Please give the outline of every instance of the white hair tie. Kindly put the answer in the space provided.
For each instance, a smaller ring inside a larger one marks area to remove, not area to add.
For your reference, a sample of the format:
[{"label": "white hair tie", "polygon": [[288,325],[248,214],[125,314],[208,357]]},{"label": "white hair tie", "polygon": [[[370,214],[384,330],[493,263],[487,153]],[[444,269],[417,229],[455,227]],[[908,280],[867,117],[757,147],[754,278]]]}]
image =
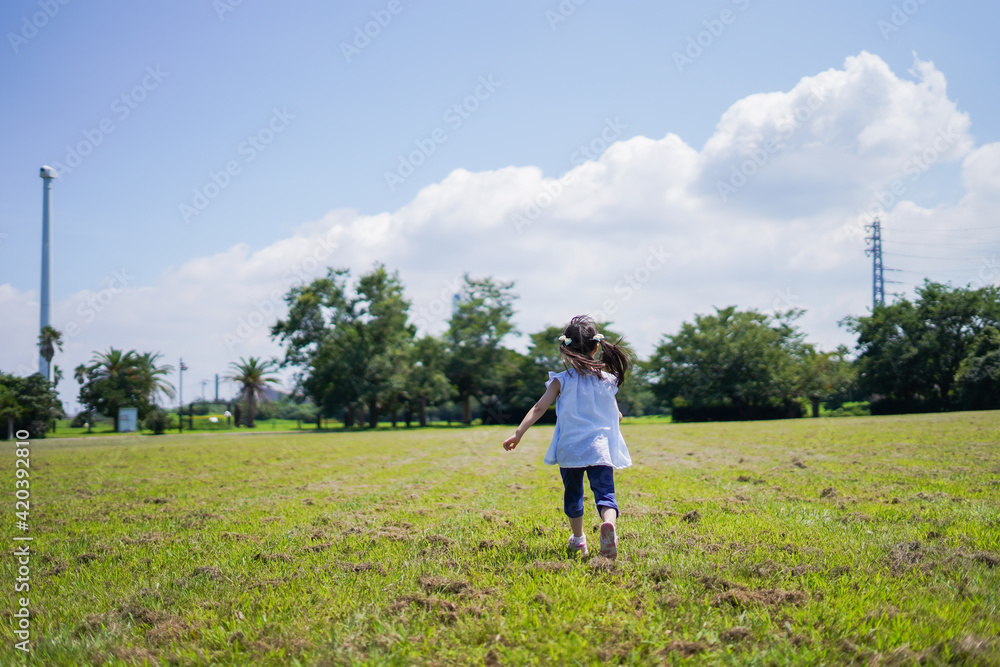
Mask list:
[{"label": "white hair tie", "polygon": [[603,334],[597,333],[592,339],[598,342],[603,341],[605,337]]},{"label": "white hair tie", "polygon": [[564,334],[560,336],[557,340],[561,341],[565,345],[569,345],[572,341],[573,340]]}]

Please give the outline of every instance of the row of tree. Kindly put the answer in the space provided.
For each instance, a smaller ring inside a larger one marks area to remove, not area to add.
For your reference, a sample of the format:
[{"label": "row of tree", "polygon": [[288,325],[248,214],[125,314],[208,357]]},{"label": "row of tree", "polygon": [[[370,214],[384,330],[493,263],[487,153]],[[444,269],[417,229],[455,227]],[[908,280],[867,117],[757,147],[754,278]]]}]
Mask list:
[{"label": "row of tree", "polygon": [[[119,431],[118,416],[120,408],[136,407],[139,419],[153,424],[152,429],[160,433],[167,418],[159,406],[160,397],[174,398],[176,388],[165,378],[175,370],[173,366],[160,363],[161,353],[141,353],[110,348],[106,353],[95,353],[90,363],[79,365],[75,370],[74,376],[81,386],[78,400],[85,412],[77,416],[77,421],[91,415],[101,414],[112,419],[115,431]],[[229,364],[232,372],[225,378],[239,383],[240,389],[238,401],[245,406],[246,426],[253,427],[257,405],[267,400],[266,387],[278,381],[272,372],[277,363],[252,357]],[[235,408],[237,426],[241,421],[241,408]]]},{"label": "row of tree", "polygon": [[[808,342],[796,323],[802,310],[771,315],[730,307],[699,315],[663,339],[649,359],[640,362],[618,394],[623,413],[635,415],[670,411],[677,421],[797,417],[809,409],[817,417],[821,403],[868,399],[874,413],[1000,408],[1000,290],[996,287],[956,288],[927,281],[912,301],[904,299],[841,323],[859,336],[856,348],[823,352]],[[279,366],[295,369],[297,417],[338,417],[349,427],[365,423],[375,427],[383,417],[426,425],[430,407],[457,404],[462,422],[471,423],[475,406],[484,423],[517,423],[538,397],[549,372],[563,369],[558,350],[559,326],[531,333],[526,354],[504,345],[514,332],[514,284],[465,276],[444,334],[419,337],[409,318],[410,305],[398,275],[378,265],[353,281],[347,269],[330,269],[325,277],[291,288],[285,296],[289,314],[274,324],[270,334],[286,348],[283,361],[252,358],[231,364],[233,380],[239,382],[246,423],[251,425]],[[110,349],[74,369],[85,411],[116,419],[120,407],[135,407],[145,419],[163,397],[174,397],[174,388],[166,379],[174,367],[161,363],[161,354]],[[16,426],[38,433],[62,411],[53,386],[38,375],[22,378],[0,373],[0,414],[11,432]],[[40,335],[39,347],[49,360],[60,345],[59,332],[51,330]],[[602,322],[605,335],[619,336]]]},{"label": "row of tree", "polygon": [[[663,339],[650,358],[640,363],[618,395],[625,414],[671,411],[676,420],[759,419],[819,415],[821,403],[839,404],[848,400],[869,399],[874,413],[1000,408],[1000,290],[995,287],[957,289],[929,281],[916,291],[917,300],[877,307],[871,315],[847,318],[841,323],[859,336],[856,349],[819,350],[795,324],[804,311],[794,310],[773,315],[730,307],[699,315]],[[473,400],[479,405],[483,423],[517,423],[538,397],[549,372],[563,369],[556,340],[562,329],[553,326],[532,334],[526,355],[503,345],[514,331],[514,284],[466,276],[443,335],[418,337],[408,318],[409,305],[398,275],[378,265],[352,283],[347,269],[331,269],[326,277],[288,290],[288,317],[275,323],[271,335],[286,347],[283,366],[296,368],[300,395],[311,400],[325,416],[342,416],[348,427],[366,418],[373,427],[384,412],[425,423],[427,406],[453,400],[462,406],[462,422],[471,422]],[[606,335],[618,336],[603,323]]]}]

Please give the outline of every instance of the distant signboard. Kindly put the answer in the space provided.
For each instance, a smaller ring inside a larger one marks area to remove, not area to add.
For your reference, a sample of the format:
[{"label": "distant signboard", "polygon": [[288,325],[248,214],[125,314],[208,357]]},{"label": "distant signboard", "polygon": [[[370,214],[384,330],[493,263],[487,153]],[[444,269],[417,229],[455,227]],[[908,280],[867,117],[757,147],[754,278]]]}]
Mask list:
[{"label": "distant signboard", "polygon": [[138,415],[137,408],[133,407],[129,407],[125,408],[119,408],[118,417],[118,430],[121,432],[134,432],[138,430]]}]

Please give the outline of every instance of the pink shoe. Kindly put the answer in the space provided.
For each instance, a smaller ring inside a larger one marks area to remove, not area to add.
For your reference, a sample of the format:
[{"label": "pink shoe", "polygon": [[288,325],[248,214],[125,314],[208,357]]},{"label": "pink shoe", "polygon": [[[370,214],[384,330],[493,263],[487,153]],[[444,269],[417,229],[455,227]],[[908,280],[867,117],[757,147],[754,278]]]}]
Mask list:
[{"label": "pink shoe", "polygon": [[586,536],[584,535],[578,538],[571,534],[569,538],[567,549],[571,555],[579,554],[582,556],[588,555],[588,549],[586,541]]},{"label": "pink shoe", "polygon": [[618,544],[615,525],[609,522],[606,522],[601,525],[600,532],[600,555],[609,559],[616,559],[617,555],[617,544]]}]

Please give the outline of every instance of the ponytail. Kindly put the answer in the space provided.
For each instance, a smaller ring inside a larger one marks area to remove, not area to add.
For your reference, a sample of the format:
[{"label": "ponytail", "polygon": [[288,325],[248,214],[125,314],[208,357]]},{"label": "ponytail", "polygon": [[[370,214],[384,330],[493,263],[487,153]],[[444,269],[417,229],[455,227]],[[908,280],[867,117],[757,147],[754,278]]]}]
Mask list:
[{"label": "ponytail", "polygon": [[634,355],[626,348],[622,344],[623,339],[620,337],[617,344],[602,339],[598,340],[601,351],[600,361],[606,370],[615,376],[617,386],[621,387],[625,380],[626,375],[630,367],[634,362]]},{"label": "ponytail", "polygon": [[[623,337],[615,343],[606,340],[603,334],[598,333],[596,323],[588,316],[575,316],[559,338],[561,342],[559,349],[565,363],[584,374],[599,375],[601,371],[607,371],[615,377],[617,386],[621,388],[629,369],[635,362],[634,354],[623,344]],[[591,356],[595,342],[600,347],[600,356],[599,360]]]}]

